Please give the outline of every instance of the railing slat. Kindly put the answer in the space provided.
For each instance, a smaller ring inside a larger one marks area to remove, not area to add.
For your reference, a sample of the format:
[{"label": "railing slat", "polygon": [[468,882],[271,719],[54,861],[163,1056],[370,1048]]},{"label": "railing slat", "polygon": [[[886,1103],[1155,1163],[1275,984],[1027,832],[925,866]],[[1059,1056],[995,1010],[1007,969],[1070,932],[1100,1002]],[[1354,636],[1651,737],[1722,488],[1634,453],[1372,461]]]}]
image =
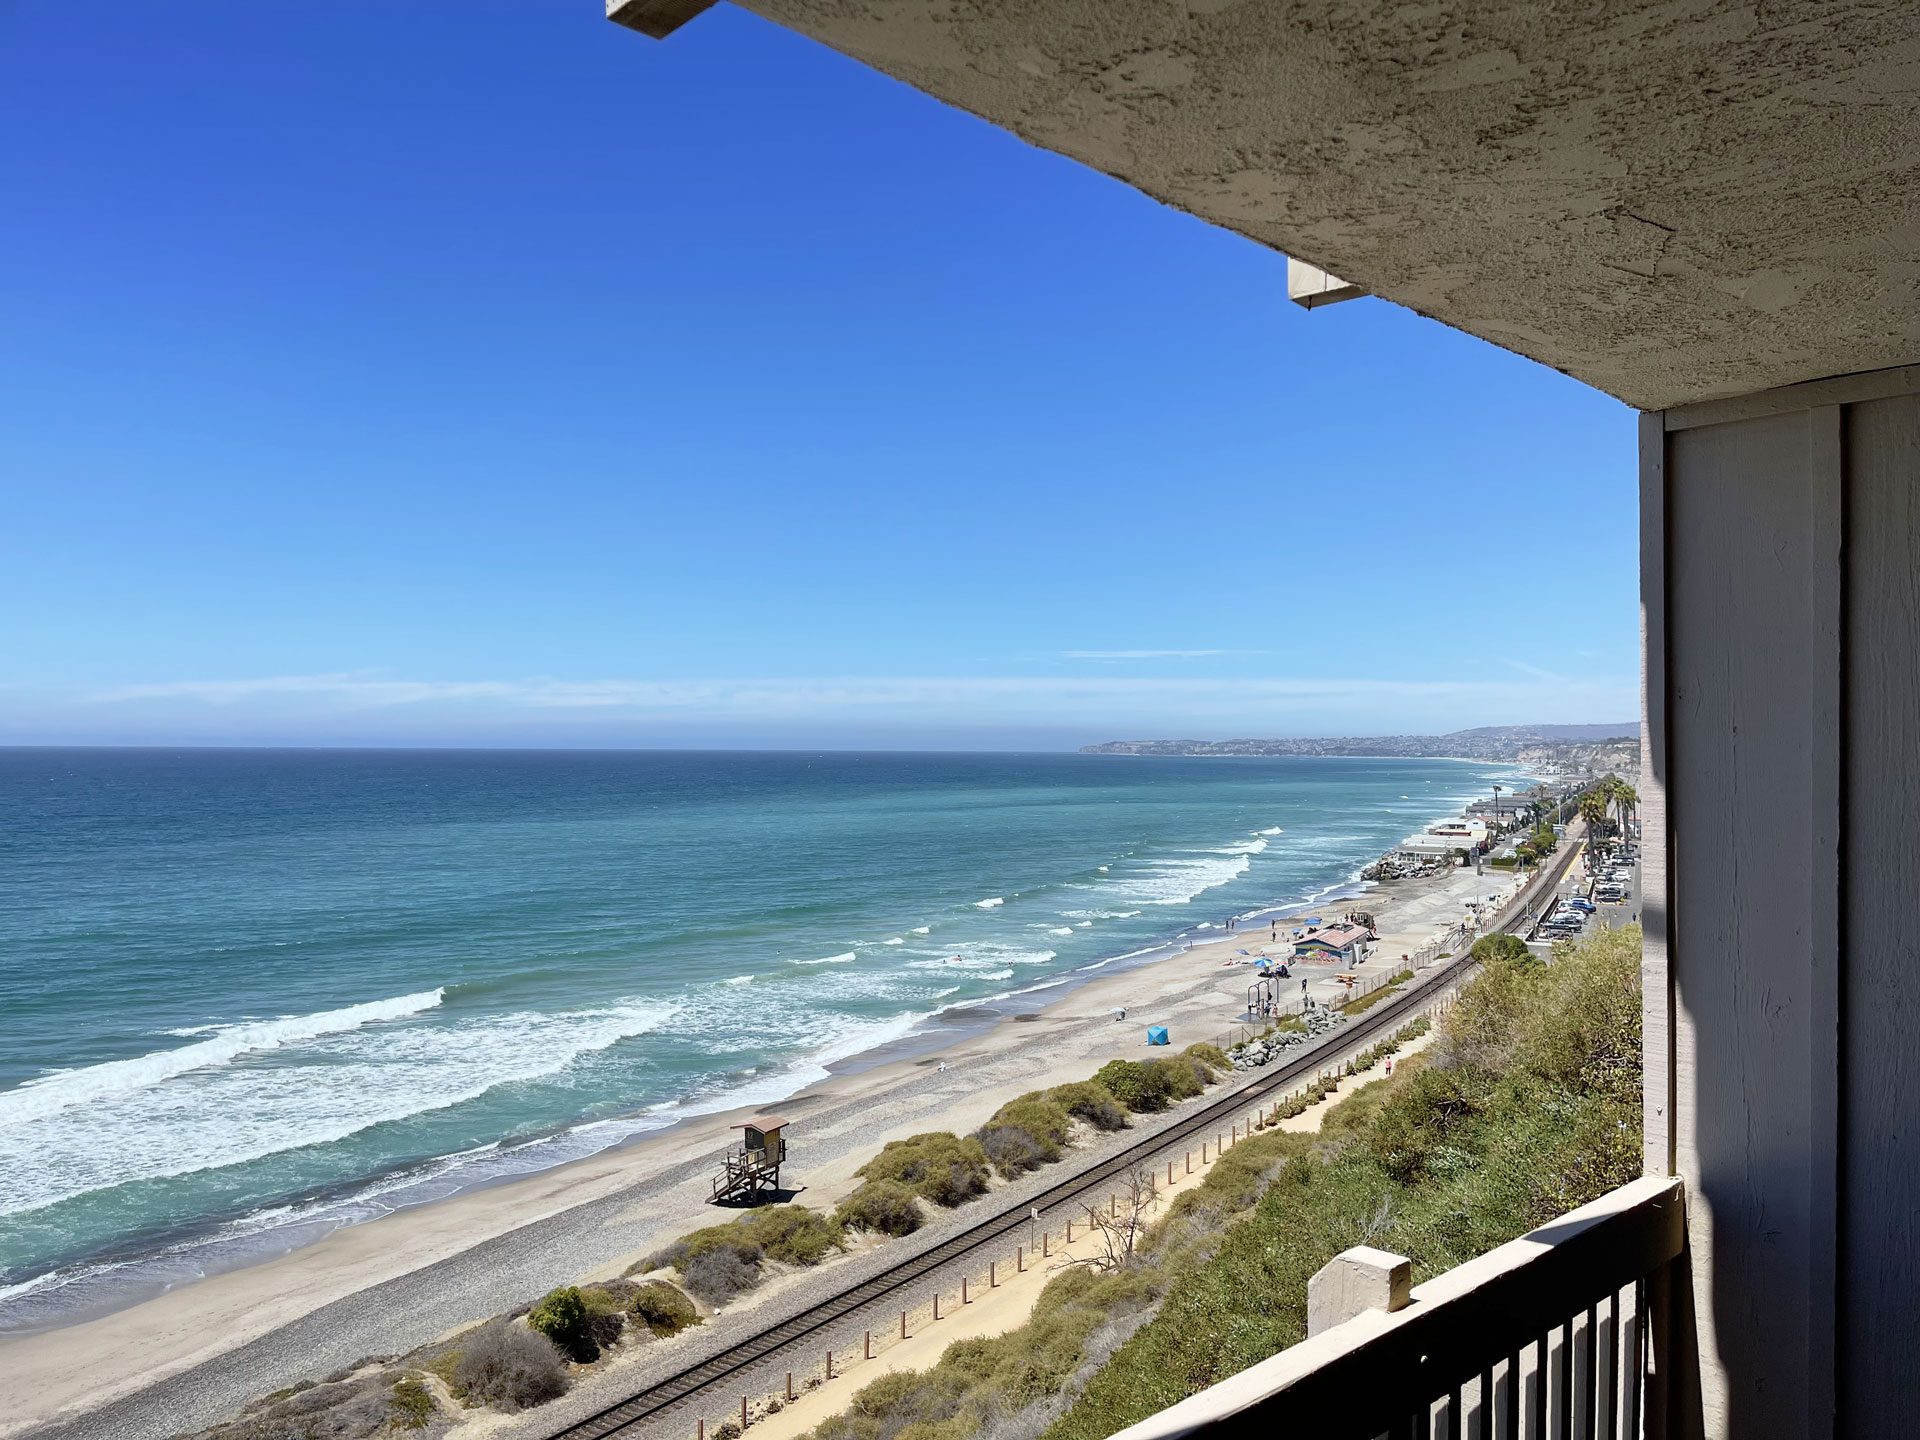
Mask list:
[{"label": "railing slat", "polygon": [[1599,1416],[1598,1393],[1599,1356],[1598,1347],[1598,1307],[1589,1303],[1585,1313],[1585,1330],[1582,1351],[1585,1363],[1583,1409],[1581,1433],[1582,1440],[1599,1440],[1598,1421]]},{"label": "railing slat", "polygon": [[1560,1440],[1572,1440],[1575,1402],[1573,1363],[1575,1352],[1575,1323],[1570,1317],[1562,1327],[1562,1338],[1558,1358],[1559,1423],[1557,1432]]},{"label": "railing slat", "polygon": [[[1606,1432],[1638,1440],[1663,1440],[1658,1387],[1666,1381],[1661,1290],[1685,1244],[1684,1196],[1678,1180],[1651,1178],[1633,1182],[1553,1223],[1418,1286],[1405,1309],[1366,1311],[1120,1432],[1119,1440],[1236,1440],[1301,1427],[1349,1435],[1429,1436],[1443,1427],[1449,1440],[1464,1440],[1464,1400],[1471,1396],[1484,1419],[1474,1428],[1489,1440],[1598,1440]],[[1621,1291],[1633,1288],[1631,1364],[1621,1366]],[[1626,1380],[1624,1401],[1616,1401],[1616,1383]],[[1504,1365],[1507,1391],[1497,1386]]]},{"label": "railing slat", "polygon": [[1619,1296],[1617,1291],[1607,1299],[1607,1314],[1604,1324],[1605,1343],[1604,1354],[1604,1383],[1601,1388],[1605,1411],[1604,1416],[1595,1416],[1595,1435],[1627,1439],[1619,1435],[1617,1422],[1619,1414],[1619,1329],[1620,1315]]}]

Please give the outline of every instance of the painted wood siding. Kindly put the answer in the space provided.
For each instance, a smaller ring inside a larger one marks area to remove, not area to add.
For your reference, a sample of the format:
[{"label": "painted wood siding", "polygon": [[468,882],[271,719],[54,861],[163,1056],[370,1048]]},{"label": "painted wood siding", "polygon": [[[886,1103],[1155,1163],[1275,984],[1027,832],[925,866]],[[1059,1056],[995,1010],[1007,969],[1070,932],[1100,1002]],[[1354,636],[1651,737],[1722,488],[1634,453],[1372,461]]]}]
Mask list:
[{"label": "painted wood siding", "polygon": [[1912,1434],[1920,1412],[1920,1104],[1920,395],[1847,406],[1844,438],[1848,480],[1846,723],[1844,1067],[1839,1291],[1843,1321],[1837,1347],[1841,1412],[1847,1434]]},{"label": "painted wood siding", "polygon": [[1907,1433],[1920,1406],[1920,1078],[1920,591],[1920,373],[1908,368],[1647,417],[1642,433],[1643,577],[1646,646],[1647,1163],[1687,1179],[1700,1362],[1697,1396],[1682,1396],[1675,1429],[1736,1437]]}]

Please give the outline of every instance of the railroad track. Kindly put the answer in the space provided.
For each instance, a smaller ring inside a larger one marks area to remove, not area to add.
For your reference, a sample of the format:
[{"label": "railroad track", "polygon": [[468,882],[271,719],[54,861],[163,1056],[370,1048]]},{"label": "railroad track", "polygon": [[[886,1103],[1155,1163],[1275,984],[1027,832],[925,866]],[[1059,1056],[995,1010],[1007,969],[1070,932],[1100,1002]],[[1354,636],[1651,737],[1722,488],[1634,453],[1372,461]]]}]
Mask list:
[{"label": "railroad track", "polygon": [[[1030,1223],[1034,1210],[1044,1215],[1075,1202],[1135,1167],[1205,1133],[1210,1135],[1234,1122],[1251,1103],[1287,1091],[1325,1067],[1329,1058],[1398,1027],[1462,979],[1475,963],[1464,955],[1420,983],[1394,995],[1302,1051],[1297,1059],[1258,1074],[1253,1081],[1196,1108],[1190,1115],[1004,1211],[988,1217],[878,1275],[852,1285],[804,1311],[743,1338],[726,1350],[662,1379],[643,1392],[554,1432],[549,1440],[598,1440],[635,1433],[642,1424],[759,1365],[975,1252],[1000,1243]],[[1521,920],[1522,901],[1556,886],[1579,847],[1572,847],[1551,875],[1512,901],[1488,931],[1508,931]]]}]

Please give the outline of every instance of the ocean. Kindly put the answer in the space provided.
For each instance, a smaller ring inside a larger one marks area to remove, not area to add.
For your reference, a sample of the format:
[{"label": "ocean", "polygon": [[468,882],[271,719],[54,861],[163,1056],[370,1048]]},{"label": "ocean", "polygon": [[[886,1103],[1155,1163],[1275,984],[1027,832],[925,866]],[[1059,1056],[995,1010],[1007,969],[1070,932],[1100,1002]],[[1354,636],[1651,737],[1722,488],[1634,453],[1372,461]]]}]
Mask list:
[{"label": "ocean", "polygon": [[1356,871],[1421,824],[1518,777],[1510,768],[1440,760],[1179,758],[1003,754],[162,750],[0,750],[0,1330],[44,1327],[409,1204],[585,1155],[700,1112],[779,1099],[957,1007],[1040,1007],[1079,975],[1168,953],[1225,922],[1356,892]]}]

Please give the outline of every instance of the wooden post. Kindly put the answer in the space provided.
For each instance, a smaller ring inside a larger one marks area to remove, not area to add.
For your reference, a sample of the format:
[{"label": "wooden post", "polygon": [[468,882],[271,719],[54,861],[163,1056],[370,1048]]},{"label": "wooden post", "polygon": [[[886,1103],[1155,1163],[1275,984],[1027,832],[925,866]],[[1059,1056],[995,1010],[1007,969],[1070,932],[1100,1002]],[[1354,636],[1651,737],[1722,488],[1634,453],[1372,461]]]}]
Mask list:
[{"label": "wooden post", "polygon": [[1186,1152],[1185,1161],[1185,1172],[1190,1175],[1193,1167],[1193,1158],[1190,1150]]},{"label": "wooden post", "polygon": [[785,1391],[785,1398],[789,1403],[794,1399],[793,1380],[793,1374],[790,1370],[786,1372]]},{"label": "wooden post", "polygon": [[970,1303],[967,1277],[961,1277],[960,1294],[961,1302],[963,1306]]},{"label": "wooden post", "polygon": [[704,1440],[704,1418],[697,1419],[696,1426],[696,1430],[697,1440]]},{"label": "wooden post", "polygon": [[1117,1217],[1117,1194],[1115,1195],[1110,1195],[1110,1217]]},{"label": "wooden post", "polygon": [[1043,1258],[1050,1256],[1050,1231],[1043,1231]]},{"label": "wooden post", "polygon": [[1167,1181],[1168,1185],[1174,1184],[1174,1169],[1173,1162],[1169,1161],[1167,1168],[1168,1176]]},{"label": "wooden post", "polygon": [[741,1400],[741,1426],[743,1433],[750,1423],[748,1417],[749,1411],[748,1397],[743,1394]]},{"label": "wooden post", "polygon": [[904,1309],[901,1313],[900,1324],[900,1335],[903,1340],[908,1338],[908,1312]]},{"label": "wooden post", "polygon": [[932,1319],[937,1322],[940,1318],[940,1294],[936,1291],[933,1297],[932,1308]]},{"label": "wooden post", "polygon": [[1017,1273],[1024,1273],[1024,1251],[1023,1247],[1016,1246],[1016,1251]]},{"label": "wooden post", "polygon": [[864,1332],[864,1350],[863,1359],[870,1360],[873,1358],[872,1351],[872,1333],[870,1329]]},{"label": "wooden post", "polygon": [[997,1288],[997,1261],[990,1261],[990,1267],[989,1276],[990,1288]]},{"label": "wooden post", "polygon": [[1073,1236],[1072,1230],[1073,1224],[1072,1217],[1069,1215],[1066,1221],[1066,1243],[1071,1244]]},{"label": "wooden post", "polygon": [[830,1382],[834,1377],[832,1364],[833,1354],[830,1348],[826,1353],[825,1379]]}]

